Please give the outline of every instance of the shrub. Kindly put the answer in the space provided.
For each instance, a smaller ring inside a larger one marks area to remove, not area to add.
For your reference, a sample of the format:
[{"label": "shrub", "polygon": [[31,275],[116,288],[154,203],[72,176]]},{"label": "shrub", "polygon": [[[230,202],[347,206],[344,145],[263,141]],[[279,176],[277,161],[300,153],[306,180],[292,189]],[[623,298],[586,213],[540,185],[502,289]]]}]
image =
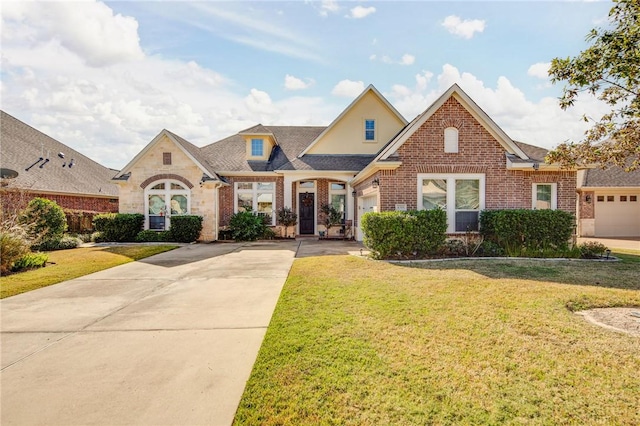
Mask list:
[{"label": "shrub", "polygon": [[333,226],[342,225],[343,213],[338,210],[331,204],[325,204],[321,206],[321,213],[322,219],[326,229],[327,237],[329,236],[329,231]]},{"label": "shrub", "polygon": [[16,272],[28,269],[32,269],[37,268],[44,267],[48,259],[48,255],[45,253],[27,253],[14,262],[12,267],[12,271]]},{"label": "shrub", "polygon": [[498,245],[509,256],[522,256],[542,253],[546,257],[553,257],[566,252],[574,229],[575,219],[572,214],[559,210],[534,210],[518,209],[516,210],[484,210],[480,216],[480,232],[484,239]]},{"label": "shrub", "polygon": [[283,207],[278,211],[277,215],[278,223],[285,227],[285,238],[289,237],[288,236],[288,227],[297,225],[297,220],[298,218],[296,213],[292,211],[292,209],[288,207]]},{"label": "shrub", "polygon": [[446,239],[446,213],[440,209],[403,212],[395,212],[367,213],[362,217],[361,224],[364,234],[364,244],[371,250],[374,257],[379,258],[395,258],[418,257],[436,253],[443,245]]},{"label": "shrub", "polygon": [[264,233],[263,234],[261,238],[267,240],[272,240],[276,238],[276,234],[274,230],[273,229],[269,227],[265,227]]},{"label": "shrub", "polygon": [[107,241],[104,236],[102,232],[97,231],[93,233],[92,233],[90,237],[91,242],[98,243],[105,242]]},{"label": "shrub", "polygon": [[262,218],[249,211],[245,211],[243,212],[238,212],[231,217],[229,224],[229,228],[231,231],[233,239],[237,241],[254,241],[263,236],[266,227]]},{"label": "shrub", "polygon": [[56,202],[43,198],[34,198],[29,203],[25,209],[21,214],[19,221],[25,228],[33,241],[37,244],[50,241],[57,241],[61,239],[67,227],[66,217],[62,208]]},{"label": "shrub", "polygon": [[144,230],[139,232],[136,236],[135,241],[138,242],[164,242],[169,241],[169,231],[162,231]]},{"label": "shrub", "polygon": [[579,245],[578,248],[580,252],[580,257],[587,259],[592,259],[601,257],[608,249],[605,245],[599,242],[593,241],[588,241]]},{"label": "shrub", "polygon": [[171,241],[188,243],[196,241],[199,237],[203,227],[202,223],[203,219],[202,216],[192,215],[181,215],[171,217],[171,224],[168,232],[169,240]]},{"label": "shrub", "polygon": [[29,253],[29,244],[27,240],[17,233],[9,230],[3,230],[0,234],[0,273],[5,274],[10,271],[14,263],[25,255]]},{"label": "shrub", "polygon": [[115,242],[133,242],[143,226],[144,222],[144,215],[136,213],[133,214],[115,213],[95,215],[93,221],[96,231],[102,232],[102,237],[104,241]]},{"label": "shrub", "polygon": [[65,236],[61,238],[56,240],[45,240],[40,243],[33,246],[32,247],[33,250],[42,251],[46,251],[63,250],[76,248],[83,242],[78,238],[69,236]]}]

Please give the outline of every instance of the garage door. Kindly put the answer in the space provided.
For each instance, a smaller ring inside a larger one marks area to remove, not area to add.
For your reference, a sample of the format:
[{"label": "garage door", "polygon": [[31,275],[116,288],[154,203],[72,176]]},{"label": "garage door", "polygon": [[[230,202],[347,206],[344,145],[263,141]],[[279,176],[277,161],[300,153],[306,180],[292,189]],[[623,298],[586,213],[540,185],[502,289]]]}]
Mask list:
[{"label": "garage door", "polygon": [[357,240],[361,242],[363,238],[363,234],[360,227],[361,222],[361,218],[365,213],[370,212],[377,212],[377,194],[372,196],[364,197],[359,199],[358,218],[358,227]]},{"label": "garage door", "polygon": [[595,237],[635,237],[640,236],[640,192],[636,193],[618,194],[596,193],[595,218]]}]

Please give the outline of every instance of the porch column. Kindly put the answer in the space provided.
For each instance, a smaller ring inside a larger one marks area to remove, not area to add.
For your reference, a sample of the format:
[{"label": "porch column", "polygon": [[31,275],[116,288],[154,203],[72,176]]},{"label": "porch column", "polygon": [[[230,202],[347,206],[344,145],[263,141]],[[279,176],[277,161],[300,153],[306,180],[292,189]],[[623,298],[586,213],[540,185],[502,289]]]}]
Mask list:
[{"label": "porch column", "polygon": [[291,176],[284,175],[284,207],[292,208],[293,203],[292,202],[292,198],[293,196],[292,191],[293,177]]}]

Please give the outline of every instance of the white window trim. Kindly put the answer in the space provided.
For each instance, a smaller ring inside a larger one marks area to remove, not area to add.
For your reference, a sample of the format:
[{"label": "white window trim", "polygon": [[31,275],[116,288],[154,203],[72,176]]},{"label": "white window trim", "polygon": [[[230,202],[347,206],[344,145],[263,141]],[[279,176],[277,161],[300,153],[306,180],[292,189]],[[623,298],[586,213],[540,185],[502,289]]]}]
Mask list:
[{"label": "white window trim", "polygon": [[486,192],[485,185],[485,174],[417,174],[417,202],[418,210],[424,210],[422,195],[422,181],[425,179],[439,179],[446,180],[447,184],[446,215],[447,213],[447,233],[461,233],[455,231],[455,180],[479,180],[480,205],[478,210],[481,211],[485,209],[485,196]]},{"label": "white window trim", "polygon": [[[344,210],[345,215],[348,211],[348,205],[347,188],[347,184],[346,182],[336,181],[329,181],[328,186],[329,184],[329,198],[328,203],[331,204],[332,202],[332,196],[335,195],[344,195],[345,197]],[[345,185],[345,189],[337,190],[332,190],[331,187],[332,183],[336,183]]]},{"label": "white window trim", "polygon": [[[448,127],[444,129],[444,153],[458,153],[459,145],[459,130],[455,127]],[[449,138],[447,136],[448,134],[451,135]]]},{"label": "white window trim", "polygon": [[[258,194],[269,193],[273,195],[273,204],[271,218],[271,226],[275,226],[276,222],[277,209],[276,206],[276,191],[277,185],[275,181],[253,182],[239,182],[234,182],[234,213],[238,213],[238,193],[252,194],[252,211],[257,215],[258,199]],[[262,190],[258,191],[258,183],[273,183],[273,190]],[[239,189],[238,186],[240,184],[252,184],[252,189]]]},{"label": "white window trim", "polygon": [[[377,120],[372,118],[364,118],[362,123],[363,129],[363,139],[365,143],[376,143],[377,141],[378,132],[377,125]],[[366,125],[367,121],[373,121],[374,125],[374,129],[373,130],[374,134],[374,138],[372,139],[367,139],[366,136],[367,128],[366,130]]]},{"label": "white window trim", "polygon": [[[185,215],[191,215],[191,191],[185,184],[177,180],[169,179],[160,179],[149,184],[144,191],[144,204],[145,220],[144,229],[149,230],[149,196],[154,194],[163,195],[165,196],[165,208],[166,226],[165,230],[168,230],[170,226],[171,214],[171,195],[186,195],[187,199],[187,211]],[[160,183],[165,183],[165,189],[150,189],[159,184]],[[171,184],[173,183],[178,184],[185,189],[171,189]]]},{"label": "white window trim", "polygon": [[[260,138],[252,138],[250,142],[250,153],[251,157],[258,158],[264,157],[264,153],[265,147],[264,139]],[[254,141],[260,141],[261,147],[261,151],[263,151],[259,154],[254,154],[253,151],[253,145]]]},{"label": "white window trim", "polygon": [[546,182],[538,182],[532,184],[532,209],[536,209],[537,193],[537,185],[551,185],[551,210],[557,210],[557,183]]}]

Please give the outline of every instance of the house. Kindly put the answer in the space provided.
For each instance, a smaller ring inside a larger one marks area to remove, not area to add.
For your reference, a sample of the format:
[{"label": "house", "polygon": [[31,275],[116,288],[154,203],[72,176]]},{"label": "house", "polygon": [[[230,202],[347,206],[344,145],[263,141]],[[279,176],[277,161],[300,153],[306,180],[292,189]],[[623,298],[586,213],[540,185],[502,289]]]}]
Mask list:
[{"label": "house", "polygon": [[75,150],[26,124],[5,112],[0,110],[0,130],[1,144],[0,149],[2,173],[2,179],[0,183],[0,201],[3,212],[22,210],[34,197],[43,197],[54,201],[64,209],[70,222],[77,221],[77,232],[90,227],[92,215],[98,212],[118,212],[118,186],[111,180],[117,171],[103,166]]},{"label": "house", "polygon": [[344,212],[346,226],[333,232],[354,233],[358,240],[363,237],[358,225],[363,214],[372,211],[442,208],[447,212],[449,234],[477,230],[479,212],[484,209],[541,208],[559,209],[576,213],[576,172],[544,163],[545,149],[512,140],[458,85],[454,85],[410,123],[372,86],[366,88],[329,126],[321,127],[256,125],[229,137],[200,148],[167,130],[162,130],[114,179],[120,187],[120,212],[144,212],[146,229],[167,229],[172,216],[178,214],[195,214],[204,216],[202,240],[215,240],[235,212],[249,209],[266,218],[272,226],[277,226],[276,212],[283,207],[290,207],[298,214],[297,235],[318,235],[324,229],[320,212],[322,204],[331,204]]},{"label": "house", "polygon": [[578,219],[578,234],[583,237],[640,237],[640,170],[625,172],[622,168],[615,166],[604,169],[600,168],[592,168],[578,171],[578,178],[577,189],[579,196]]}]

